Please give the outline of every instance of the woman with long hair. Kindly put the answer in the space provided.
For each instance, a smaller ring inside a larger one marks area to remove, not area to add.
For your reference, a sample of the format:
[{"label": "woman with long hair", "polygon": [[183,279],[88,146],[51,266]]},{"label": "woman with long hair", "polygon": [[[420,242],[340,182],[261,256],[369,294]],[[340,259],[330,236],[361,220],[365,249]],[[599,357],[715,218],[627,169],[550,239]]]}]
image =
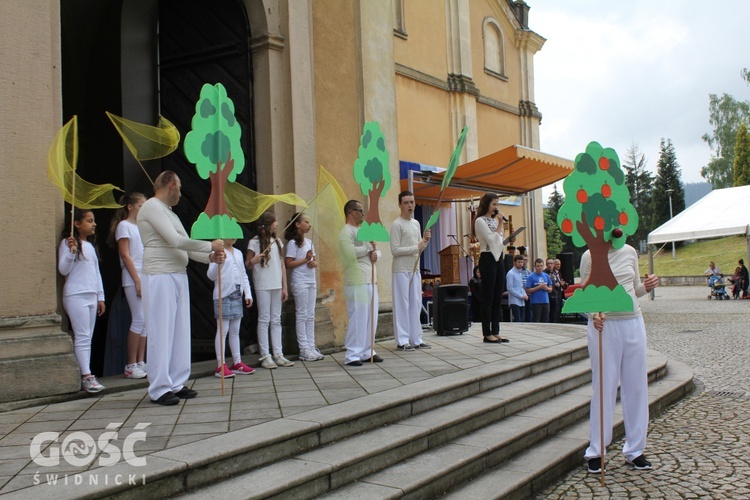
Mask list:
[{"label": "woman with long hair", "polygon": [[498,206],[499,198],[497,194],[487,193],[481,198],[474,223],[474,230],[480,246],[479,269],[482,277],[481,298],[482,305],[481,314],[483,341],[489,343],[509,342],[509,340],[500,336],[501,299],[504,287],[505,275],[503,248],[504,230],[504,216],[499,210]]}]

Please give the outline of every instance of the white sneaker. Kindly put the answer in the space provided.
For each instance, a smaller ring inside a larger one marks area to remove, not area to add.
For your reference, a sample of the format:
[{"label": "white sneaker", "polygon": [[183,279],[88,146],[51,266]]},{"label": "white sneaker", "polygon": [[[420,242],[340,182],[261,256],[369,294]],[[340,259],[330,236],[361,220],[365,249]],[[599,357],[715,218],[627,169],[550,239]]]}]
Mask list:
[{"label": "white sneaker", "polygon": [[308,362],[317,361],[318,359],[317,355],[315,353],[308,349],[302,349],[300,352],[298,360]]},{"label": "white sneaker", "polygon": [[323,360],[325,357],[316,346],[314,349],[313,347],[312,353],[316,356],[317,360]]},{"label": "white sneaker", "polygon": [[81,380],[83,390],[89,393],[98,393],[106,388],[98,382],[95,376],[91,375]]},{"label": "white sneaker", "polygon": [[276,369],[277,365],[271,357],[270,355],[263,356],[265,357],[260,358],[261,364],[262,367],[268,369]]},{"label": "white sneaker", "polygon": [[124,378],[135,379],[141,379],[146,377],[147,373],[142,370],[137,363],[133,363],[125,366],[125,369],[123,375]]},{"label": "white sneaker", "polygon": [[144,362],[142,361],[137,363],[138,367],[146,374],[147,374],[147,364]]},{"label": "white sneaker", "polygon": [[283,355],[279,355],[274,357],[274,360],[277,366],[288,367],[294,366],[294,362],[287,360]]}]

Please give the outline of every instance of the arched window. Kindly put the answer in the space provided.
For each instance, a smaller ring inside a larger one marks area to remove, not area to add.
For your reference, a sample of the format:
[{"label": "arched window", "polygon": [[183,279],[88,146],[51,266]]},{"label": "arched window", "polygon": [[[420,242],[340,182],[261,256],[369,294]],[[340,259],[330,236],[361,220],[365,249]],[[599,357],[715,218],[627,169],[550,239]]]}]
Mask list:
[{"label": "arched window", "polygon": [[507,77],[505,67],[505,46],[503,34],[499,24],[495,19],[488,17],[483,21],[484,57],[484,62],[485,72],[493,76],[507,81]]}]

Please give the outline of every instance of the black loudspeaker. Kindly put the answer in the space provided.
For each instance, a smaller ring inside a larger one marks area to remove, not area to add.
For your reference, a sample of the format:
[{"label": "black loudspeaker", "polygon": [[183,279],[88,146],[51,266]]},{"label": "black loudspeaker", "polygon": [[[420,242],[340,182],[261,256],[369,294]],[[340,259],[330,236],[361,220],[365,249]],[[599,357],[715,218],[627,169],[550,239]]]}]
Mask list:
[{"label": "black loudspeaker", "polygon": [[572,252],[565,252],[563,253],[557,254],[556,258],[561,261],[561,266],[560,273],[563,280],[569,284],[574,284],[574,258]]},{"label": "black loudspeaker", "polygon": [[433,328],[438,335],[454,335],[461,334],[469,330],[468,305],[468,287],[461,285],[440,285],[433,290],[434,304]]}]

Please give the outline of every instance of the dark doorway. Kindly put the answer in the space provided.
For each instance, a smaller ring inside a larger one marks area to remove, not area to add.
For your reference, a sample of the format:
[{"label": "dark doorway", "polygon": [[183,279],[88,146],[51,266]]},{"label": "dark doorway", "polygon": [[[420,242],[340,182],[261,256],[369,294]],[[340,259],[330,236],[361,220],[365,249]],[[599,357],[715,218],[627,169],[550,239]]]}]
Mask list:
[{"label": "dark doorway", "polygon": [[[129,191],[136,190],[152,195],[151,184],[127,151],[123,151],[122,141],[106,117],[105,110],[138,121],[155,124],[158,113],[165,116],[177,126],[183,138],[189,130],[195,104],[203,84],[222,82],[234,103],[236,116],[241,125],[246,167],[236,180],[253,189],[256,185],[252,123],[252,80],[248,17],[241,0],[61,0],[62,97],[64,123],[77,114],[79,123],[79,152],[78,173],[86,180],[95,183],[109,182]],[[117,251],[104,243],[114,210],[96,210],[97,232],[108,312],[97,323],[92,344],[91,369],[97,375],[119,373],[104,369],[105,350],[114,329],[108,329],[109,313],[120,282],[120,265]],[[145,166],[152,178],[165,169],[175,170],[183,181],[183,199],[174,209],[188,230],[206,204],[210,190],[209,181],[200,178],[192,164],[187,162],[181,148],[165,159],[146,162]],[[215,323],[212,312],[212,283],[206,279],[206,265],[191,263],[189,267],[192,307],[193,357],[197,360],[212,357]],[[247,339],[247,325],[243,330],[243,341]],[[245,250],[244,241],[236,244]]]}]

